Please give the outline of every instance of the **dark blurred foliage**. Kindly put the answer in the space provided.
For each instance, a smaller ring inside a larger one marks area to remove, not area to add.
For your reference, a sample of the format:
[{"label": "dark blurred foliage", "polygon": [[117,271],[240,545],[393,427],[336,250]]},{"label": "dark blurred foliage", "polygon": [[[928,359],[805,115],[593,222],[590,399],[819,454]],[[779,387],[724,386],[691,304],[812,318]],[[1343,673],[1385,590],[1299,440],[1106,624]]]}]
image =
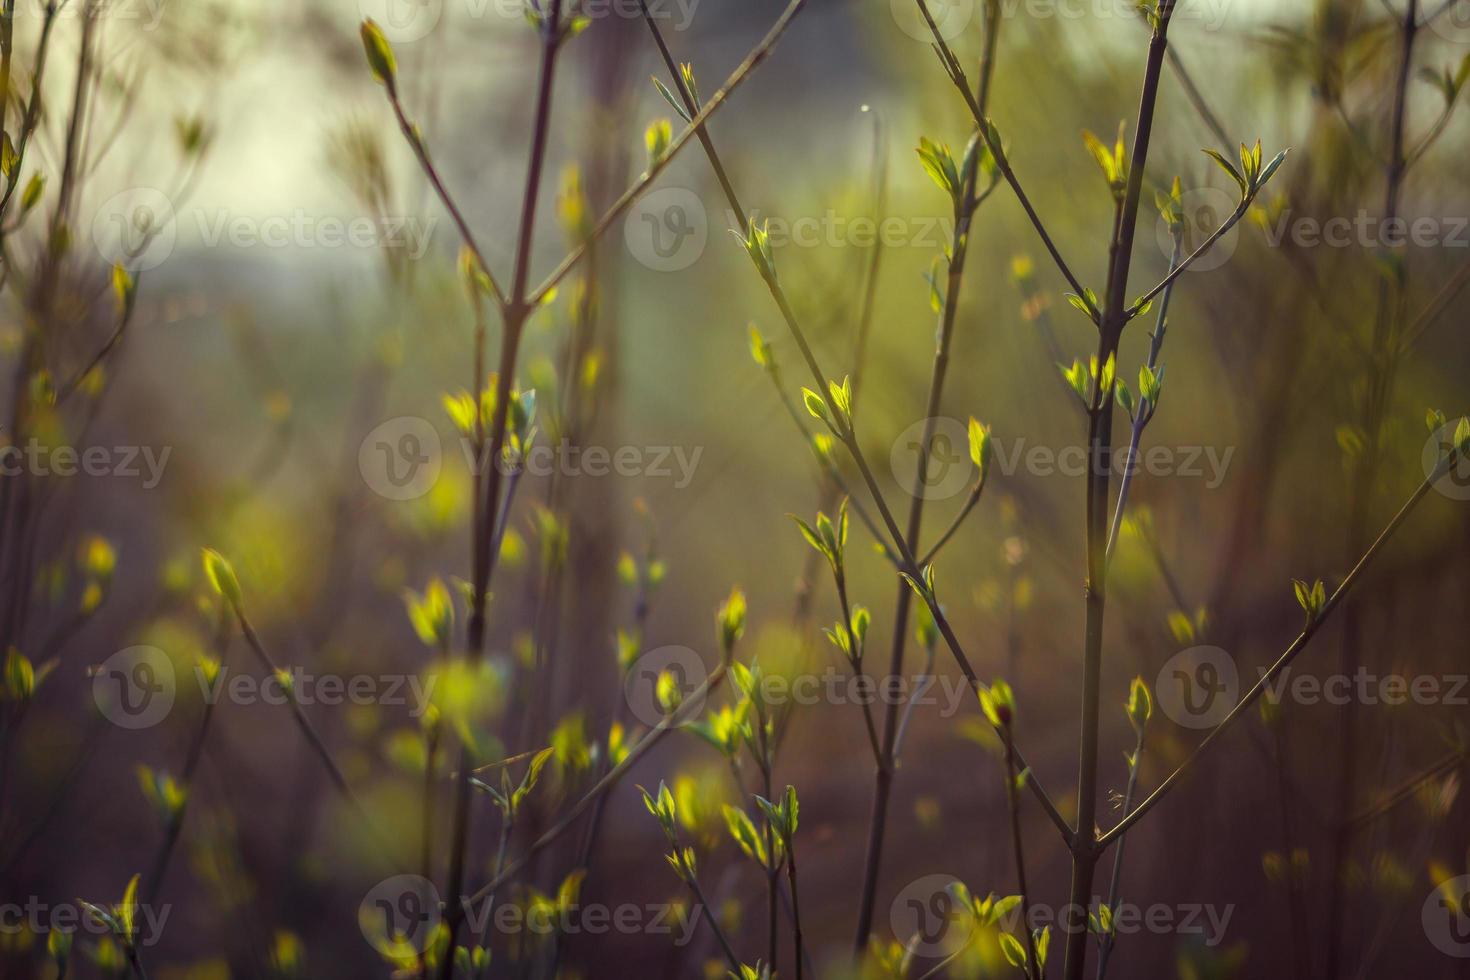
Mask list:
[{"label": "dark blurred foliage", "polygon": [[[54,670],[0,721],[0,904],[114,902],[165,846],[168,820],[140,783],[183,772],[206,708],[192,672],[200,656],[262,675],[199,566],[202,546],[234,561],[254,626],[278,661],[321,676],[421,677],[439,658],[416,634],[402,596],[437,579],[469,577],[470,477],[441,396],[474,386],[474,313],[456,269],[457,239],[363,64],[356,3],[324,0],[297,6],[177,3],[98,20],[75,186],[59,200],[84,19],[60,19],[33,158],[49,195],[4,241],[7,439],[167,453],[161,477],[5,475],[0,567],[5,645]],[[1412,326],[1468,260],[1465,114],[1456,114],[1407,176],[1398,209],[1457,241],[1397,250],[1270,241],[1277,228],[1382,213],[1399,50],[1397,18],[1371,2],[1238,3],[1179,18],[1171,43],[1189,80],[1167,73],[1147,178],[1163,190],[1175,173],[1201,215],[1231,186],[1200,147],[1292,147],[1290,160],[1210,270],[1185,274],[1172,303],[1163,404],[1144,445],[1210,450],[1229,463],[1221,477],[1139,476],[1109,582],[1102,786],[1121,793],[1133,739],[1121,707],[1133,676],[1154,682],[1179,650],[1206,644],[1227,650],[1249,684],[1301,629],[1291,579],[1340,581],[1354,563],[1352,488],[1374,358],[1374,312],[1385,276],[1395,279],[1396,323]],[[518,853],[603,772],[611,725],[639,734],[619,673],[617,631],[717,659],[713,611],[735,583],[749,594],[750,624],[739,655],[779,671],[839,664],[819,629],[838,615],[829,582],[789,518],[836,502],[747,344],[758,323],[799,396],[798,355],[728,226],[720,188],[694,145],[658,181],[703,202],[708,245],[678,273],[648,268],[620,220],[531,323],[518,381],[537,392],[540,439],[594,447],[675,448],[697,462],[687,486],[671,453],[662,473],[528,475],[520,485],[491,605],[489,644],[499,702],[485,733],[503,758],[552,744],[556,756],[508,842]],[[1464,873],[1469,844],[1454,764],[1355,833],[1336,890],[1329,856],[1337,826],[1455,752],[1465,704],[1357,705],[1352,810],[1338,806],[1343,709],[1292,702],[1231,732],[1129,839],[1124,891],[1130,903],[1231,908],[1223,945],[1146,932],[1119,940],[1113,976],[1292,977],[1323,970],[1331,894],[1343,908],[1342,976],[1461,976],[1461,962],[1430,945],[1419,912],[1440,879]],[[852,217],[895,218],[903,232],[884,249],[860,389],[862,444],[891,500],[908,503],[891,462],[901,434],[920,420],[935,340],[925,274],[945,246],[946,204],[910,152],[922,136],[963,147],[969,120],[928,45],[904,32],[908,4],[815,2],[710,127],[747,207],[779,222],[816,221],[822,244],[777,249],[780,273],[832,374],[851,373],[871,251],[852,231]],[[335,790],[283,705],[220,703],[167,873],[151,900],[169,919],[145,955],[151,977],[375,977],[391,971],[358,924],[363,895],[388,876],[420,871],[424,729],[409,703],[306,707],[377,831]],[[1014,684],[1028,760],[1071,815],[1083,626],[1082,481],[1022,466],[999,475],[938,566],[946,610],[984,675]],[[1078,136],[1132,124],[1148,33],[1126,4],[1006,5],[992,107],[1016,171],[1084,283],[1101,280],[1111,217],[1107,189]],[[1086,423],[1056,368],[1096,346],[1015,201],[1002,185],[978,212],[942,415],[989,423],[1003,453],[1080,446]],[[433,29],[397,46],[403,95],[502,283],[512,261],[535,75],[535,39],[519,18],[443,0]],[[969,695],[942,711],[960,676],[941,648],[936,706],[915,711],[896,783],[874,928],[882,945],[900,941],[905,890],[934,874],[1007,895],[1013,874],[997,748]],[[559,84],[531,278],[546,275],[576,242],[575,186],[600,215],[645,168],[643,129],[670,110],[646,79],[663,68],[640,22],[612,14],[568,45]],[[584,903],[688,903],[636,788],[668,780],[695,821],[702,878],[750,963],[764,950],[765,881],[729,842],[718,803],[737,799],[722,758],[682,732],[659,745],[608,798],[580,897]],[[1374,675],[1464,676],[1466,503],[1432,493],[1358,588],[1351,639],[1334,621],[1294,670],[1327,677],[1350,642]],[[846,976],[873,781],[860,711],[846,703],[801,707],[784,736],[775,780],[801,792],[801,900],[806,939],[823,976]],[[1468,299],[1455,295],[1394,361],[1378,465],[1359,516],[1374,535],[1422,480],[1426,408],[1464,413]],[[707,931],[680,947],[676,931],[497,937],[491,976],[686,976],[723,972]],[[167,258],[138,273],[136,307],[121,335],[96,224],[138,187],[159,190],[173,207]],[[139,644],[162,649],[179,677],[175,707],[158,725],[129,731],[98,712],[92,668]],[[209,242],[215,222],[300,218],[431,224],[427,249]],[[700,6],[669,42],[711,93],[781,11],[767,1]],[[369,473],[375,434],[408,418],[429,420],[442,442],[442,471],[421,496],[395,501]],[[1024,828],[1033,900],[1061,904],[1069,856],[1034,807]],[[850,590],[887,638],[894,576],[853,525]],[[582,829],[541,853],[501,901],[552,893],[582,861]],[[1157,711],[1139,778],[1147,791],[1185,758],[1200,736]],[[1470,50],[1463,5],[1417,39],[1414,67],[1455,71]],[[52,977],[42,936],[5,922],[0,975]],[[1136,251],[1134,291],[1168,271],[1167,239],[1147,202]],[[471,881],[488,881],[500,818],[482,794],[472,824]],[[1406,126],[1414,146],[1446,109],[1436,85],[1413,78]],[[988,937],[950,975],[1014,976]],[[61,385],[100,349],[107,355],[63,402],[36,401],[36,376]],[[37,4],[19,5],[16,77],[31,73]],[[667,569],[650,597],[620,579],[625,554]],[[1118,373],[1132,384],[1149,344],[1143,320],[1125,334]],[[86,931],[71,958],[75,976],[109,974]],[[945,528],[961,499],[931,501],[927,528]],[[981,44],[974,24],[952,43],[973,65]],[[438,756],[439,821],[446,820],[450,761]],[[448,830],[436,830],[432,866],[441,877]]]}]

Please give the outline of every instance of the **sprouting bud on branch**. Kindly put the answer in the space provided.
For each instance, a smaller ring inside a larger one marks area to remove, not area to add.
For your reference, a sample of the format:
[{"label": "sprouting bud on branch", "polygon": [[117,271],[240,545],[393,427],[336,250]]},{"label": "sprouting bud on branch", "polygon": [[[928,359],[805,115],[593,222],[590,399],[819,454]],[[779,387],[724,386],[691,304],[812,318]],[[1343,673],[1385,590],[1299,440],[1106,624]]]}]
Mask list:
[{"label": "sprouting bud on branch", "polygon": [[380,26],[371,18],[367,18],[361,24],[360,33],[369,66],[375,78],[388,89],[390,96],[396,96],[396,77],[397,69],[396,60],[391,46]]}]

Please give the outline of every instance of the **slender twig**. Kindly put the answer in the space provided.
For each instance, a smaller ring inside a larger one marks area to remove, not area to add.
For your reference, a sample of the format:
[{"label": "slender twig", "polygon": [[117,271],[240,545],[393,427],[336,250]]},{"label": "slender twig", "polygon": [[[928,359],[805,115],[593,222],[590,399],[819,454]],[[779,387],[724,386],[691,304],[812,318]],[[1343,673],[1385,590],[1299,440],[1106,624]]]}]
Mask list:
[{"label": "slender twig", "polygon": [[1013,739],[1008,728],[1001,732],[1005,748],[1005,768],[1007,805],[1010,819],[1011,840],[1020,900],[1020,914],[1026,954],[1026,976],[1040,980],[1041,974],[1040,961],[1035,937],[1030,924],[1030,908],[1021,831],[1019,798],[1016,785],[1018,776]]},{"label": "slender twig", "polygon": [[968,496],[966,502],[945,531],[917,563],[922,567],[931,564],[938,555],[960,530],[970,514],[980,501],[986,485],[988,474],[985,474],[978,480]]},{"label": "slender twig", "polygon": [[1406,352],[1421,339],[1423,335],[1454,301],[1470,282],[1470,261],[1466,261],[1433,299],[1410,323],[1402,333],[1399,351],[1400,355]]},{"label": "slender twig", "polygon": [[[1120,479],[1119,490],[1105,552],[1106,559],[1110,562],[1126,510],[1130,491],[1137,469],[1137,460],[1144,431],[1151,420],[1155,406],[1146,405],[1141,396],[1133,422],[1127,458],[1128,465]],[[1172,282],[1163,292],[1151,342],[1147,366],[1151,372],[1157,373],[1159,359],[1168,325],[1168,314],[1173,292]],[[1171,272],[1178,267],[1182,252],[1182,232],[1176,232],[1170,263]]]},{"label": "slender twig", "polygon": [[723,929],[718,922],[714,908],[705,895],[694,870],[685,859],[682,852],[675,846],[674,853],[678,858],[683,869],[683,875],[704,914],[712,932],[719,944],[732,970],[738,975],[741,968],[741,963]]},{"label": "slender twig", "polygon": [[[162,886],[172,854],[181,835],[195,789],[195,774],[202,757],[218,703],[218,696],[207,698],[199,726],[190,747],[181,777],[186,794],[176,813],[171,816],[165,837],[154,860],[151,872],[145,880],[143,903],[147,906],[155,903]],[[228,605],[222,603],[215,644],[219,653],[220,671],[226,670],[230,613]]]},{"label": "slender twig", "polygon": [[518,857],[512,860],[486,884],[466,899],[466,904],[477,903],[490,895],[521,871],[534,857],[573,827],[584,812],[618,784],[626,773],[649,751],[671,732],[688,721],[693,712],[691,706],[702,705],[723,682],[728,672],[728,665],[721,663],[705,681],[685,698],[680,707],[663,719],[630,749],[626,757],[592,787],[553,825],[539,837]]},{"label": "slender twig", "polygon": [[569,254],[545,280],[531,293],[530,302],[534,306],[561,283],[587,254],[593,245],[641,196],[715,113],[769,55],[794,18],[804,7],[808,0],[791,0],[784,12],[761,42],[756,46],[720,89],[706,101],[687,127],[670,144],[663,158],[648,169],[597,221],[587,239]]},{"label": "slender twig", "polygon": [[[372,814],[358,798],[315,727],[306,715],[294,694],[288,690],[286,700],[291,710],[294,722],[313,753],[317,757],[337,791],[359,812],[369,829],[382,839]],[[284,684],[286,675],[278,666],[264,646],[250,621],[239,606],[235,606],[233,612],[247,645],[266,670]]]},{"label": "slender twig", "polygon": [[[1402,263],[1395,273],[1380,276],[1368,368],[1368,380],[1361,421],[1366,436],[1365,445],[1355,461],[1350,494],[1345,550],[1349,558],[1361,550],[1367,535],[1381,457],[1383,426],[1395,379],[1395,328],[1401,325],[1408,273]],[[1390,156],[1385,175],[1383,215],[1386,222],[1398,219],[1402,189],[1411,163],[1407,156],[1406,135],[1410,78],[1418,29],[1419,0],[1408,0],[1403,17],[1390,134]],[[1342,867],[1351,846],[1351,829],[1341,824],[1329,841],[1325,976],[1337,978],[1344,955],[1344,910]],[[1343,706],[1334,787],[1337,814],[1345,814],[1352,809],[1357,791],[1358,704],[1352,698]],[[1352,601],[1344,613],[1345,622],[1339,653],[1339,671],[1345,676],[1355,676],[1362,662],[1360,604]]]},{"label": "slender twig", "polygon": [[794,842],[788,839],[786,843],[786,864],[791,900],[791,908],[796,956],[795,957],[795,972],[796,980],[802,980],[804,973],[804,962],[806,955],[804,939],[800,918],[796,860],[794,854]]},{"label": "slender twig", "polygon": [[[565,36],[561,0],[554,0],[543,14],[540,27],[541,51],[530,153],[523,198],[510,297],[502,310],[503,327],[497,390],[490,436],[489,469],[482,497],[477,503],[483,515],[495,515],[499,506],[512,386],[524,327],[536,303],[527,301],[530,261],[542,178],[544,173],[558,55]],[[470,815],[469,745],[461,744],[451,832],[447,922],[450,951],[465,914],[463,895]],[[473,547],[472,609],[468,632],[469,657],[478,661],[484,654],[486,606],[498,553],[489,547],[494,534],[484,534],[482,523]],[[439,972],[440,980],[449,980],[453,971],[453,956],[445,956]]]},{"label": "slender twig", "polygon": [[[1144,746],[1146,728],[1139,726],[1134,752],[1129,767],[1129,775],[1122,804],[1122,811],[1125,816],[1130,812],[1136,791]],[[1126,840],[1120,839],[1114,855],[1107,905],[1111,918],[1115,919],[1118,910],[1125,846]],[[1110,929],[1100,935],[1097,971],[1097,980],[1104,980],[1107,968],[1116,940],[1115,932]]]},{"label": "slender twig", "polygon": [[1173,264],[1170,271],[1164,278],[1130,306],[1127,311],[1127,317],[1131,319],[1137,316],[1162,293],[1169,288],[1200,259],[1210,252],[1219,241],[1234,228],[1247,213],[1254,196],[1254,191],[1243,200],[1232,214],[1198,247],[1180,263]]},{"label": "slender twig", "polygon": [[1377,820],[1409,800],[1413,799],[1423,787],[1444,777],[1466,764],[1467,752],[1457,750],[1426,770],[1406,781],[1394,790],[1384,795],[1381,799],[1348,818],[1345,823],[1351,830],[1356,831]]},{"label": "slender twig", "polygon": [[1086,909],[1091,905],[1093,877],[1100,852],[1096,839],[1096,826],[1100,715],[1107,566],[1106,543],[1110,488],[1114,391],[1102,383],[1103,367],[1115,358],[1121,335],[1130,318],[1125,303],[1144,180],[1174,3],[1163,0],[1155,15],[1155,28],[1150,42],[1128,174],[1109,251],[1109,271],[1099,332],[1098,371],[1089,418],[1088,469],[1086,480],[1086,612],[1082,704],[1079,735],[1078,814],[1072,846],[1072,877],[1068,903],[1064,976],[1068,980],[1080,980],[1086,968],[1087,944]]},{"label": "slender twig", "polygon": [[[1287,669],[1308,646],[1351,592],[1362,576],[1415,509],[1431,491],[1435,482],[1448,472],[1446,464],[1441,464],[1440,468],[1416,490],[1378,537],[1328,600],[1320,612],[1222,721],[1212,729],[1183,762],[1146,798],[1114,827],[1099,838],[1100,848],[1105,848],[1114,842],[1158,803],[1191,768],[1216,740],[1250,709],[1282,672]],[[1454,454],[1445,462],[1453,465],[1458,459],[1458,454]]]},{"label": "slender twig", "polygon": [[[1086,296],[1086,291],[1061,254],[1048,230],[1025,192],[993,130],[986,108],[970,90],[968,82],[959,62],[932,16],[923,0],[915,0],[934,39],[936,49],[953,83],[964,99],[983,139],[1003,177],[1011,188],[1057,268],[1077,296]],[[986,90],[989,86],[982,82],[981,89]]]},{"label": "slender twig", "polygon": [[[938,332],[921,436],[916,457],[913,496],[903,537],[894,530],[895,542],[906,555],[918,552],[926,497],[924,493],[949,364],[974,213],[977,206],[978,163],[973,163],[964,179],[963,187],[955,203],[955,231],[950,256],[944,304],[940,311]],[[854,946],[855,955],[860,955],[867,945],[871,930],[892,785],[897,762],[895,748],[901,719],[898,700],[890,698],[884,713],[883,738],[875,769],[875,782]],[[906,582],[898,581],[888,678],[901,677],[908,635],[908,622],[913,593]],[[991,0],[985,7],[985,58],[980,74],[977,117],[983,117],[988,101],[1000,27],[1000,12],[997,0]],[[919,5],[926,18],[930,16],[922,0]],[[977,125],[982,132],[987,128],[982,120]],[[972,509],[965,507],[960,520]],[[961,86],[971,98],[967,84]]]}]

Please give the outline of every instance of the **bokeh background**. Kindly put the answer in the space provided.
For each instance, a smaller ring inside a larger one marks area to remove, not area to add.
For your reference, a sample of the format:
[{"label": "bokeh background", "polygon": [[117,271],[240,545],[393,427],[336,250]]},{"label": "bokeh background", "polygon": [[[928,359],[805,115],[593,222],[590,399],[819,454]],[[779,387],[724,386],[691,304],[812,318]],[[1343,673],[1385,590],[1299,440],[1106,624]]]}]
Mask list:
[{"label": "bokeh background", "polygon": [[[112,901],[157,852],[165,826],[138,783],[137,766],[179,774],[203,710],[190,665],[216,647],[220,612],[199,567],[199,548],[219,548],[237,567],[254,624],[278,660],[318,674],[406,678],[432,664],[404,609],[403,591],[469,572],[470,475],[440,396],[472,385],[473,312],[455,267],[460,241],[415,163],[362,59],[357,23],[374,15],[396,45],[404,102],[502,282],[509,276],[526,162],[537,45],[519,10],[465,0],[303,0],[293,5],[128,0],[99,18],[99,78],[87,136],[96,158],[73,206],[68,288],[95,300],[116,258],[118,223],[149,207],[162,231],[141,256],[137,313],[83,416],[56,419],[58,443],[145,449],[166,462],[159,477],[24,475],[38,502],[24,526],[28,560],[5,555],[10,642],[35,662],[57,661],[26,708],[6,703],[0,885],[6,904]],[[1368,0],[1184,3],[1170,36],[1210,118],[1167,73],[1147,176],[1154,186],[1180,176],[1194,234],[1228,210],[1235,190],[1200,150],[1245,141],[1294,152],[1251,218],[1176,290],[1165,351],[1166,395],[1146,438],[1192,472],[1139,476],[1109,585],[1103,787],[1122,791],[1132,739],[1120,705],[1135,674],[1163,685],[1171,656],[1204,643],[1224,650],[1249,683],[1301,627],[1291,579],[1339,581],[1353,563],[1345,531],[1379,283],[1401,269],[1407,323],[1470,259],[1465,114],[1455,114],[1404,183],[1402,213],[1434,220],[1438,240],[1390,251],[1357,232],[1341,245],[1272,242],[1275,228],[1381,213],[1398,50],[1395,17]],[[633,730],[614,640],[640,613],[618,563],[655,554],[667,570],[647,609],[644,647],[684,646],[715,663],[714,608],[738,583],[752,611],[740,655],[773,665],[840,665],[818,628],[838,616],[831,587],[790,519],[832,499],[774,387],[748,353],[751,323],[771,339],[790,398],[805,379],[789,336],[740,246],[707,161],[691,147],[532,322],[519,380],[538,391],[544,442],[638,451],[635,472],[526,477],[492,604],[490,651],[503,676],[502,750],[520,753],[528,651],[546,651],[557,754],[513,853],[596,777],[614,718]],[[776,249],[778,268],[829,374],[851,374],[873,247],[853,218],[888,219],[861,373],[859,435],[891,502],[906,511],[913,425],[922,421],[936,326],[924,277],[947,243],[947,204],[912,152],[921,136],[963,147],[968,118],[905,2],[815,0],[709,128],[747,207],[806,236]],[[146,955],[152,977],[381,976],[390,971],[358,927],[362,897],[386,876],[418,872],[419,726],[409,703],[306,708],[361,798],[391,832],[388,847],[364,834],[279,705],[223,703],[213,727],[160,903],[168,924]],[[1288,702],[1271,726],[1252,716],[1129,839],[1124,892],[1137,905],[1231,910],[1218,944],[1176,929],[1125,937],[1112,963],[1116,976],[1289,977],[1322,967],[1342,709]],[[982,674],[1012,680],[1028,761],[1070,813],[1081,680],[1083,483],[1024,459],[993,474],[982,503],[938,563],[943,601]],[[1147,33],[1128,3],[1006,3],[991,110],[1030,195],[1085,283],[1102,279],[1110,217],[1109,193],[1079,138],[1135,115]],[[1090,354],[1095,341],[1004,186],[978,212],[940,431],[977,417],[992,426],[1001,454],[1081,446],[1086,424],[1054,364]],[[956,876],[980,894],[1013,890],[999,762],[954,669],[941,648],[936,704],[915,711],[895,791],[874,929],[885,944],[916,928],[909,900]],[[545,276],[574,244],[558,214],[571,169],[599,215],[645,167],[644,127],[671,112],[648,79],[664,70],[642,24],[612,4],[564,52],[532,273]],[[699,825],[702,877],[750,962],[763,951],[764,881],[724,834],[718,804],[737,793],[720,756],[682,732],[658,746],[609,798],[581,900],[611,906],[685,901],[635,786],[676,785]],[[1452,768],[1356,836],[1343,887],[1346,976],[1462,976],[1465,961],[1434,946],[1420,915],[1440,878],[1466,873],[1468,839]],[[857,708],[824,700],[793,713],[775,775],[801,792],[801,900],[806,936],[821,975],[847,976],[874,768]],[[1371,672],[1452,680],[1464,674],[1470,504],[1454,483],[1428,498],[1361,586],[1356,634]],[[1366,524],[1379,529],[1424,477],[1425,409],[1466,412],[1467,299],[1454,297],[1400,358]],[[495,976],[700,976],[718,948],[638,929],[559,937],[554,954],[524,937],[497,937]],[[1443,759],[1466,712],[1463,698],[1422,705],[1359,704],[1356,811]],[[691,0],[664,24],[673,51],[712,93],[781,12],[773,0]],[[129,731],[98,711],[91,668],[140,643],[165,651],[180,679],[173,709],[157,725]],[[79,46],[80,19],[62,17],[35,166],[56,172]],[[1067,892],[1068,857],[1039,811],[1026,809],[1032,900],[1057,907]],[[886,638],[896,584],[855,525],[851,590]],[[383,476],[374,447],[424,427],[433,471],[406,500]],[[1419,34],[1414,68],[1455,69],[1470,52],[1464,2]],[[1158,711],[1141,768],[1145,789],[1170,772],[1200,735]],[[0,974],[51,977],[43,935],[6,927]],[[1166,273],[1168,237],[1147,203],[1136,251],[1134,293]],[[578,833],[537,860],[520,883],[551,894],[580,859]],[[1436,86],[1413,80],[1407,131],[1426,134],[1446,107]],[[1296,673],[1330,675],[1345,639],[1338,625],[1319,636]],[[498,823],[479,798],[472,880],[485,881]],[[979,12],[954,3],[955,48],[972,66],[980,51]],[[87,603],[93,535],[116,552],[100,603]],[[1004,976],[1010,970],[987,939],[951,975]],[[73,364],[109,330],[101,300],[86,332],[56,355]],[[1125,336],[1120,374],[1131,382],[1149,344],[1142,321]],[[964,482],[929,501],[930,540],[963,502]],[[17,5],[18,58],[33,49],[39,3]],[[13,296],[1,325],[12,357],[29,326]],[[178,119],[202,123],[202,153],[180,146]],[[81,935],[74,974],[106,975]],[[231,669],[260,674],[238,637],[230,638]],[[24,258],[43,238],[21,227],[6,244]],[[333,221],[369,231],[337,242]]]}]

